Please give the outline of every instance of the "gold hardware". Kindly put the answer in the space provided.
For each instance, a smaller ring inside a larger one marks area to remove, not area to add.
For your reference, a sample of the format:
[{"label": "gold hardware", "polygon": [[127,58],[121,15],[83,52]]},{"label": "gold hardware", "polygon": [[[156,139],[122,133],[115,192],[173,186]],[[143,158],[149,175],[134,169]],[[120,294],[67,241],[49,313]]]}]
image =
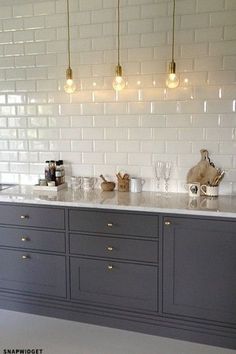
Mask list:
[{"label": "gold hardware", "polygon": [[108,270],[112,270],[113,269],[113,265],[108,265],[107,269],[108,267]]},{"label": "gold hardware", "polygon": [[28,215],[21,215],[20,218],[23,219],[27,219],[28,217]]},{"label": "gold hardware", "polygon": [[23,242],[25,242],[29,240],[27,237],[22,237],[21,240]]},{"label": "gold hardware", "polygon": [[26,260],[30,259],[30,256],[26,255],[24,255],[20,258],[22,258],[22,260]]},{"label": "gold hardware", "polygon": [[171,225],[171,221],[165,221],[165,225],[167,226]]},{"label": "gold hardware", "polygon": [[109,246],[105,249],[110,252],[113,251],[113,247],[111,246]]},{"label": "gold hardware", "polygon": [[113,223],[109,223],[108,222],[107,227],[113,227]]}]

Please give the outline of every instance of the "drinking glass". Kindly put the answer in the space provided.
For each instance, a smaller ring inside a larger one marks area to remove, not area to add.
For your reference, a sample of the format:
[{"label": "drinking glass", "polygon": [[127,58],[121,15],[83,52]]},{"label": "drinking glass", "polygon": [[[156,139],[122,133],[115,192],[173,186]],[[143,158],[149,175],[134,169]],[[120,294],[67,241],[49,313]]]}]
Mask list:
[{"label": "drinking glass", "polygon": [[166,194],[168,194],[169,184],[170,174],[171,176],[172,163],[168,161],[164,163],[163,175],[165,183],[165,190]]},{"label": "drinking glass", "polygon": [[160,181],[163,175],[163,173],[164,163],[161,161],[156,161],[155,164],[155,175],[157,182],[157,192],[159,195],[160,191]]}]

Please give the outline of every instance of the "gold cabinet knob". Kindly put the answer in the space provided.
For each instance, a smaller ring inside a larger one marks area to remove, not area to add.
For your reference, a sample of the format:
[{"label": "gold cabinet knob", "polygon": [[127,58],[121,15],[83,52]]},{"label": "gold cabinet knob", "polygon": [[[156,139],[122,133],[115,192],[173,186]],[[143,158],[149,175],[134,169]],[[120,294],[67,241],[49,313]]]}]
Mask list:
[{"label": "gold cabinet knob", "polygon": [[111,246],[107,246],[106,249],[107,251],[112,252],[113,251],[113,247]]},{"label": "gold cabinet knob", "polygon": [[26,219],[30,217],[27,215],[22,215],[21,214],[20,219]]},{"label": "gold cabinet knob", "polygon": [[22,255],[21,259],[24,260],[29,260],[30,258],[30,256],[26,255]]},{"label": "gold cabinet knob", "polygon": [[167,221],[169,220],[165,221],[165,225],[167,226],[171,225],[171,221]]},{"label": "gold cabinet knob", "polygon": [[108,222],[107,227],[113,227],[113,223],[109,223]]},{"label": "gold cabinet knob", "polygon": [[114,266],[113,268],[113,265],[108,265],[107,269],[110,271],[113,270]]},{"label": "gold cabinet knob", "polygon": [[21,241],[24,242],[29,241],[29,239],[28,238],[23,236],[22,238],[21,236]]}]

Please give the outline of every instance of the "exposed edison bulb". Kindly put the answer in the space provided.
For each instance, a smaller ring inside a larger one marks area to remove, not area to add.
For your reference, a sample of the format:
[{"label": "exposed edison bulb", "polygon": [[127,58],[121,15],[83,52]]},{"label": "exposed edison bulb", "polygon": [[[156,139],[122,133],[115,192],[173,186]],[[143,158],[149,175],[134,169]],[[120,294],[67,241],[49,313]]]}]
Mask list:
[{"label": "exposed edison bulb", "polygon": [[125,81],[122,76],[122,67],[119,65],[117,65],[116,68],[116,75],[114,79],[112,84],[115,91],[120,91],[124,89],[125,85]]},{"label": "exposed edison bulb", "polygon": [[64,86],[64,90],[65,92],[70,94],[75,92],[76,88],[76,86],[73,80],[73,76],[72,69],[69,67],[66,72],[66,84]]},{"label": "exposed edison bulb", "polygon": [[166,86],[169,88],[177,88],[179,85],[179,80],[178,76],[174,73],[170,73],[167,78],[166,81]]},{"label": "exposed edison bulb", "polygon": [[179,86],[179,79],[176,73],[176,65],[174,61],[172,61],[169,66],[169,72],[168,76],[166,80],[166,86],[171,89],[176,88]]}]

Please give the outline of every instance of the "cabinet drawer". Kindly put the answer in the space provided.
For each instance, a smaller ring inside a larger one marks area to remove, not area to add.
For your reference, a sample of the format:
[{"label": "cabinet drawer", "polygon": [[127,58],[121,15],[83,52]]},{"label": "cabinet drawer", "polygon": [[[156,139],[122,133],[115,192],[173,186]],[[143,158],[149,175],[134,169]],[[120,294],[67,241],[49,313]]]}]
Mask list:
[{"label": "cabinet drawer", "polygon": [[50,251],[61,252],[65,252],[65,236],[63,232],[50,231],[38,230],[33,230],[25,228],[14,228],[0,227],[0,246],[21,248],[28,249],[32,249]]},{"label": "cabinet drawer", "polygon": [[64,209],[45,208],[41,208],[32,206],[20,206],[4,205],[0,205],[0,224],[16,225],[21,226],[27,226],[34,227],[47,228],[64,229],[65,225],[64,216]]},{"label": "cabinet drawer", "polygon": [[148,266],[118,262],[109,262],[97,260],[72,258],[71,261],[71,298],[75,300],[98,303],[105,305],[124,307],[132,309],[141,309],[151,311],[157,311],[158,305],[157,297],[158,289],[158,276],[157,267],[152,266]]},{"label": "cabinet drawer", "polygon": [[51,296],[66,298],[65,260],[65,256],[49,255],[19,251],[12,251],[0,250],[0,288],[3,290],[8,290],[17,291],[28,294]]},{"label": "cabinet drawer", "polygon": [[69,215],[69,220],[70,230],[73,231],[89,232],[106,234],[106,233],[118,235],[127,235],[153,237],[158,237],[158,218],[157,216],[138,214],[113,213],[109,212],[98,211],[70,210]]},{"label": "cabinet drawer", "polygon": [[84,255],[103,257],[107,257],[148,262],[157,262],[158,256],[158,241],[133,240],[121,238],[97,236],[91,236],[80,234],[70,234],[70,252],[75,254]]}]

